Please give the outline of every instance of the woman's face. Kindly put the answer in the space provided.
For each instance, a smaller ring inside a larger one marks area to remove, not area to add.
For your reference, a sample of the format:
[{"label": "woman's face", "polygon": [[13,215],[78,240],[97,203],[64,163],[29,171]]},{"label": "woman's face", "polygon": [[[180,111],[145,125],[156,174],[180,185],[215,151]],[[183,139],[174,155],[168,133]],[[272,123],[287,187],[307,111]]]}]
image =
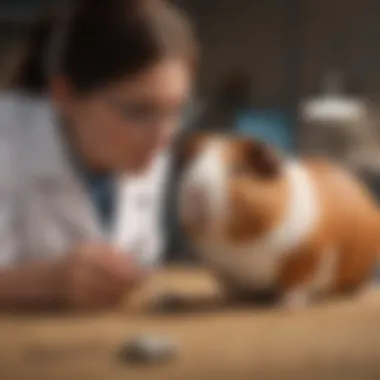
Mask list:
[{"label": "woman's face", "polygon": [[185,106],[191,90],[191,75],[188,67],[183,61],[167,59],[142,72],[132,79],[121,80],[118,84],[110,86],[92,94],[81,97],[73,96],[64,84],[65,91],[56,91],[58,103],[68,120],[74,134],[74,139],[80,152],[89,163],[100,168],[121,171],[139,172],[147,168],[156,154],[166,148],[179,128]]}]

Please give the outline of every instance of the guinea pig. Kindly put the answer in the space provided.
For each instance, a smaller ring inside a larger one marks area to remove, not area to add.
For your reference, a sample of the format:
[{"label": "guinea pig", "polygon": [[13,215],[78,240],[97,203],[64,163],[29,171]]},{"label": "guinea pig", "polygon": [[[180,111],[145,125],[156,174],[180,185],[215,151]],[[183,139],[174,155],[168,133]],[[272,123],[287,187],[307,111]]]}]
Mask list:
[{"label": "guinea pig", "polygon": [[212,270],[230,293],[265,291],[278,293],[280,305],[293,308],[303,307],[322,297],[360,290],[370,280],[375,268],[380,246],[380,214],[377,204],[363,184],[346,170],[324,159],[312,157],[298,159],[287,157],[264,143],[245,137],[196,133],[181,144],[178,158],[180,173],[177,208],[180,225],[202,261]]}]

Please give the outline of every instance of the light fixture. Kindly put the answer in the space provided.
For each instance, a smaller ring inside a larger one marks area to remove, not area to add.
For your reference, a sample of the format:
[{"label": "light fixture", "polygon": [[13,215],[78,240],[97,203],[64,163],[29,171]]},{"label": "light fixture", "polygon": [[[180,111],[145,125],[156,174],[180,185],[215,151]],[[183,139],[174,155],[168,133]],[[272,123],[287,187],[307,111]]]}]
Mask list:
[{"label": "light fixture", "polygon": [[326,74],[322,83],[322,95],[315,98],[307,99],[301,105],[301,114],[302,120],[309,122],[346,123],[358,120],[362,117],[365,110],[365,104],[361,99],[354,97],[346,96],[343,92],[343,82],[341,74],[337,71],[333,70]]}]

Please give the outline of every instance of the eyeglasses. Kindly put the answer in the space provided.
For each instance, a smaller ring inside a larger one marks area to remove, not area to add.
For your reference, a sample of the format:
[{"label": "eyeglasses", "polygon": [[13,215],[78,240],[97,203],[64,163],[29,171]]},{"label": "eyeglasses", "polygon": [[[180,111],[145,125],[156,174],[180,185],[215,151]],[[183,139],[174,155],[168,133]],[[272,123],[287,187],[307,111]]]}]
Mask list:
[{"label": "eyeglasses", "polygon": [[115,111],[123,121],[146,128],[154,127],[158,125],[167,125],[177,121],[180,123],[182,119],[186,116],[187,105],[177,105],[170,107],[163,107],[147,101],[134,101],[127,102],[108,97],[107,100],[108,105]]}]

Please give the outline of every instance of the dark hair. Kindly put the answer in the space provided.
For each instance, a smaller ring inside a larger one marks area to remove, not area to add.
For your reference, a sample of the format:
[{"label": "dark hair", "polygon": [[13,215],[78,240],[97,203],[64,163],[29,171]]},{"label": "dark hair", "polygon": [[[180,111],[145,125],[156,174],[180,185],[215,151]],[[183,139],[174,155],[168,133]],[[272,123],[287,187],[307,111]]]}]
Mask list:
[{"label": "dark hair", "polygon": [[228,106],[226,107],[237,109],[241,107],[245,107],[250,105],[252,96],[251,80],[247,72],[243,70],[235,70],[228,73],[221,81],[217,93],[218,102],[220,102],[223,107]]},{"label": "dark hair", "polygon": [[4,81],[6,88],[20,88],[29,92],[38,93],[45,91],[47,86],[45,64],[44,66],[45,55],[54,24],[55,12],[47,12],[28,28],[25,34],[18,43],[14,45],[8,55],[8,60],[6,61],[5,68],[9,68],[3,73],[6,77]]},{"label": "dark hair", "polygon": [[188,60],[190,65],[196,57],[196,48],[191,29],[184,16],[173,5],[162,0],[78,0],[57,18],[53,17],[46,18],[36,26],[30,42],[30,50],[16,82],[19,86],[28,90],[47,88],[48,75],[65,75],[78,93],[86,93],[122,78],[135,74],[166,56],[176,56]]}]

